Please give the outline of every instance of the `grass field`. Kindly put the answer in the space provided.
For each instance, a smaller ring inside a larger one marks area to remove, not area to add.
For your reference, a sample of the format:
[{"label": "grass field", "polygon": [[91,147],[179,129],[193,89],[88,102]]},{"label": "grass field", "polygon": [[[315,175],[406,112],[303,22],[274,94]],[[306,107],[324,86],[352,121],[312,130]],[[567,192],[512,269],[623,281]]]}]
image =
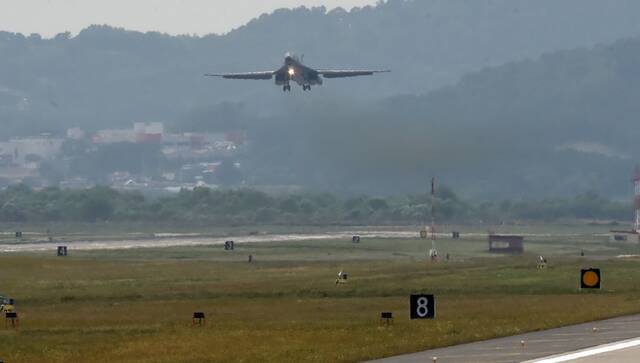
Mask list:
[{"label": "grass field", "polygon": [[[439,242],[442,257],[448,252],[452,259],[432,265],[423,258],[430,243],[421,240],[365,239],[358,246],[346,241],[323,241],[241,245],[233,252],[225,252],[219,247],[202,247],[74,252],[64,259],[41,253],[0,255],[0,293],[16,298],[21,321],[20,330],[0,329],[0,359],[6,363],[23,362],[331,362],[352,362],[620,315],[640,312],[640,261],[611,257],[620,254],[635,254],[640,248],[633,244],[613,245],[593,230],[583,236],[569,233],[558,235],[528,237],[527,254],[515,257],[498,257],[487,254],[484,239]],[[437,321],[409,321],[408,295],[419,292],[436,293],[438,300]],[[603,291],[582,293],[577,289],[579,268],[593,266],[603,268]],[[207,312],[207,326],[191,327],[191,316],[194,311]],[[396,318],[393,326],[380,326],[378,318],[381,311],[393,311]],[[536,270],[536,256],[543,252],[551,261],[548,270]],[[349,283],[335,286],[336,273],[343,269],[349,273]],[[254,263],[247,263],[247,255],[254,255]],[[588,256],[578,257],[582,249]]]}]

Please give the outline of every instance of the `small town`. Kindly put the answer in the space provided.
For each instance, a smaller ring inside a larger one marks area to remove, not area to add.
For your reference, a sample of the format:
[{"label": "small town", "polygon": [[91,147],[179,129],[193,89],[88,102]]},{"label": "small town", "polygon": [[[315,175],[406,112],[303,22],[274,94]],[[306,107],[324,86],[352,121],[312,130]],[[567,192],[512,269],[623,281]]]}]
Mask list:
[{"label": "small town", "polygon": [[79,128],[67,129],[65,138],[42,134],[0,142],[0,187],[18,184],[25,184],[35,188],[40,188],[54,185],[69,188],[86,188],[97,184],[110,186],[115,189],[173,192],[196,186],[214,187],[222,183],[235,182],[233,171],[240,168],[240,163],[235,159],[243,150],[246,144],[245,136],[242,131],[222,133],[168,133],[161,122],[135,123],[128,129],[104,129],[91,134]]}]

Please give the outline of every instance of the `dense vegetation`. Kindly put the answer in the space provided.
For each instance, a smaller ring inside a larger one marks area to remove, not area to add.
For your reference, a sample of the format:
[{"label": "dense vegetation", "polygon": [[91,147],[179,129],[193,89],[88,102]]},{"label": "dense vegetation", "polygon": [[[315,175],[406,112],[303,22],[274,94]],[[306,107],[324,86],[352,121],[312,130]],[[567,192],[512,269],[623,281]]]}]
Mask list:
[{"label": "dense vegetation", "polygon": [[[410,1],[392,0],[353,11],[299,8],[266,14],[227,34],[198,37],[135,32],[95,25],[74,36],[64,33],[52,39],[0,32],[0,139],[48,131],[61,136],[66,127],[79,126],[89,130],[130,126],[133,121],[163,121],[178,131],[212,131],[245,130],[249,141],[247,153],[240,157],[245,185],[300,185],[312,190],[383,195],[413,193],[424,189],[424,181],[435,175],[467,196],[480,199],[509,199],[556,198],[594,190],[609,198],[627,198],[631,171],[637,159],[640,131],[637,125],[640,65],[640,21],[640,2],[585,0]],[[280,65],[285,50],[305,52],[308,65],[326,67],[390,67],[393,73],[369,78],[331,81],[310,93],[295,92],[285,96],[268,82],[236,82],[202,78],[203,72],[259,70]],[[110,170],[142,170],[136,158],[114,158],[109,150],[70,166],[82,176],[95,176]],[[144,162],[147,169],[161,161]],[[101,161],[112,157],[118,165]]]},{"label": "dense vegetation", "polygon": [[[259,123],[249,131],[255,142],[251,160],[256,174],[267,180],[285,183],[293,179],[316,187],[333,186],[337,189],[371,193],[420,190],[420,184],[437,174],[449,185],[475,198],[542,198],[572,195],[594,190],[603,195],[616,198],[627,197],[631,187],[629,182],[634,165],[638,161],[640,132],[636,117],[640,111],[637,100],[640,95],[640,40],[622,41],[588,50],[582,49],[548,54],[537,60],[516,62],[470,74],[455,85],[421,96],[403,96],[393,97],[365,108],[345,101],[318,102],[308,106],[288,106],[282,117]],[[283,143],[281,129],[294,136]]]},{"label": "dense vegetation", "polygon": [[[0,222],[80,221],[85,222],[110,221],[136,221],[145,222],[164,221],[186,223],[220,225],[276,224],[300,225],[307,224],[408,224],[423,223],[431,218],[431,196],[424,194],[382,198],[365,196],[342,198],[329,194],[306,193],[276,196],[253,190],[214,190],[203,188],[181,191],[175,195],[159,198],[148,198],[138,192],[121,192],[103,187],[84,190],[63,190],[52,188],[36,191],[24,186],[15,186],[0,192]],[[441,187],[435,200],[436,219],[442,222],[477,223],[496,223],[523,220],[551,221],[570,218],[600,220],[627,220],[632,206],[624,203],[606,200],[593,193],[587,193],[567,200],[512,201],[473,203],[461,199],[450,189]]]},{"label": "dense vegetation", "polygon": [[[614,258],[592,261],[576,258],[582,249],[590,256],[637,254],[637,244],[605,244],[606,237],[595,235],[588,229],[577,229],[575,238],[552,236],[527,237],[527,254],[521,257],[487,258],[487,245],[484,237],[439,243],[440,252],[452,254],[450,262],[426,263],[428,244],[418,239],[367,239],[357,246],[344,239],[279,243],[239,244],[234,253],[217,246],[88,251],[74,250],[69,258],[56,258],[54,249],[30,254],[1,253],[2,294],[16,299],[21,322],[19,332],[7,327],[1,331],[0,350],[4,361],[18,363],[117,362],[122,363],[231,362],[360,362],[387,356],[546,329],[640,312],[640,270],[636,260]],[[423,291],[437,295],[437,320],[427,322],[409,321],[407,296]],[[606,281],[601,292],[578,292],[577,272],[592,262],[605,271]],[[393,327],[379,327],[380,311],[393,311],[395,319]],[[207,326],[193,328],[191,318],[194,311],[206,312]],[[521,360],[534,349],[521,349],[514,343],[507,357]],[[582,329],[592,339],[608,339],[611,331],[598,324],[601,334]],[[540,271],[535,269],[538,253],[549,258],[550,268]],[[334,285],[337,271],[349,272],[348,284]],[[567,349],[565,344],[549,344],[543,355],[553,349]],[[560,343],[581,340],[572,335],[557,338]],[[253,263],[245,263],[248,255],[254,256]]]},{"label": "dense vegetation", "polygon": [[285,52],[290,50],[305,54],[309,65],[319,67],[388,67],[394,70],[392,82],[388,77],[333,82],[320,97],[337,96],[369,100],[391,95],[425,92],[455,82],[465,73],[517,59],[536,57],[544,52],[597,44],[640,34],[640,26],[635,15],[640,11],[640,4],[632,0],[615,0],[604,5],[598,0],[506,0],[479,2],[475,0],[387,0],[376,5],[347,12],[341,9],[329,11],[325,8],[282,10],[260,17],[225,35],[191,36],[172,36],[153,32],[142,33],[102,26],[91,26],[75,36],[64,32],[51,39],[44,39],[37,34],[16,34],[0,31],[0,114],[4,127],[0,132],[0,139],[17,132],[58,131],[66,127],[81,126],[91,129],[127,125],[133,120],[170,120],[182,118],[225,100],[246,101],[253,114],[273,113],[278,108],[266,107],[283,98],[268,82],[254,83],[215,81],[201,77],[206,72],[261,70],[278,67]]}]

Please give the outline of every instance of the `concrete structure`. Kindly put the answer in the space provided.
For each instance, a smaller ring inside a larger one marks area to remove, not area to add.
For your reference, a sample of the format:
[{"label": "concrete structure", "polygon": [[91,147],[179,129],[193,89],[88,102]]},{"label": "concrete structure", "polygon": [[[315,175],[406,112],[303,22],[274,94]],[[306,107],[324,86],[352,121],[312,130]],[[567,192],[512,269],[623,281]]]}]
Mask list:
[{"label": "concrete structure", "polygon": [[524,236],[508,235],[502,235],[490,234],[488,238],[489,244],[489,252],[496,253],[511,253],[518,254],[524,252]]}]

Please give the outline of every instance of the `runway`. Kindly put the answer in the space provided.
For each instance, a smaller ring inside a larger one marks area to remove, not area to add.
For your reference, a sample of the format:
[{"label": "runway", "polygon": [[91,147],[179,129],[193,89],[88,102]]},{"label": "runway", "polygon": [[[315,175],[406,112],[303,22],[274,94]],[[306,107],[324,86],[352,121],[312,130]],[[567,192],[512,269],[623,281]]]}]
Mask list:
[{"label": "runway", "polygon": [[574,352],[563,354],[533,360],[523,363],[559,363],[563,362],[584,363],[603,363],[607,362],[628,363],[637,363],[640,359],[640,338],[607,344]]},{"label": "runway", "polygon": [[[387,238],[406,239],[419,238],[419,231],[410,229],[398,230],[350,230],[314,233],[270,234],[246,235],[219,237],[206,236],[195,233],[178,234],[164,233],[157,233],[154,237],[93,240],[76,240],[70,241],[60,240],[55,242],[41,241],[5,243],[0,243],[0,253],[7,252],[31,252],[55,250],[60,245],[65,245],[74,250],[113,250],[143,248],[157,248],[189,246],[223,245],[226,240],[232,240],[236,243],[290,242],[299,241],[328,240],[336,239],[351,240],[352,235],[359,235],[363,238]],[[559,237],[573,237],[582,236],[578,234],[549,234],[519,233],[526,237],[542,238],[552,236]],[[486,239],[487,233],[466,232],[462,239]],[[450,238],[450,233],[440,233],[436,236],[440,239]]]},{"label": "runway", "polygon": [[234,240],[236,244],[251,243],[285,242],[342,239],[350,241],[353,235],[359,235],[363,238],[418,238],[418,232],[414,231],[343,231],[334,232],[307,234],[279,234],[249,235],[229,237],[210,237],[194,235],[162,235],[155,238],[126,239],[117,239],[94,241],[67,241],[23,243],[0,244],[0,252],[27,252],[55,250],[59,245],[64,244],[72,250],[113,250],[143,248],[163,248],[168,247],[222,245],[228,240]]},{"label": "runway", "polygon": [[628,316],[537,332],[437,349],[378,360],[370,362],[383,363],[416,363],[433,362],[433,358],[437,357],[437,363],[547,363],[569,362],[574,363],[600,363],[606,362],[635,363],[640,361],[640,315]]}]

